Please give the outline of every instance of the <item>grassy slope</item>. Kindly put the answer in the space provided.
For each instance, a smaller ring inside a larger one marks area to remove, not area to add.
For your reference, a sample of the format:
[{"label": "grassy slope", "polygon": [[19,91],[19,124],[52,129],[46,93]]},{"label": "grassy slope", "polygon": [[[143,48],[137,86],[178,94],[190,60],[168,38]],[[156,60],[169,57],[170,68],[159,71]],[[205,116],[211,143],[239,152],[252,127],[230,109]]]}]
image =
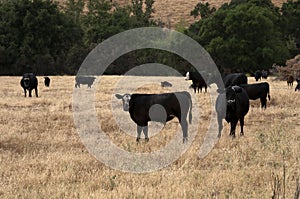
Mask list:
[{"label": "grassy slope", "polygon": [[[42,77],[39,77],[40,98],[23,98],[23,92],[19,84],[20,77],[0,77],[0,85],[6,85],[0,88],[0,193],[1,198],[99,198],[271,198],[274,184],[274,176],[278,176],[283,187],[283,170],[285,166],[286,191],[286,198],[293,198],[296,178],[300,176],[300,133],[299,128],[300,114],[300,92],[295,93],[292,89],[288,89],[285,82],[268,80],[271,88],[271,100],[268,104],[267,110],[263,111],[258,108],[259,102],[251,102],[251,108],[245,120],[245,137],[238,136],[233,141],[228,135],[229,125],[225,124],[222,136],[218,143],[207,157],[200,159],[197,155],[209,122],[210,108],[209,94],[191,94],[195,97],[194,106],[199,106],[201,111],[199,128],[194,142],[189,150],[173,164],[159,171],[146,174],[138,174],[126,173],[112,169],[97,161],[86,149],[76,132],[72,116],[72,95],[74,84],[74,77],[51,77],[52,81],[50,88],[45,88],[42,83]],[[118,146],[130,151],[143,152],[156,150],[173,138],[174,132],[178,127],[178,122],[174,120],[167,124],[161,133],[151,137],[149,143],[137,145],[134,137],[129,136],[119,129],[112,116],[109,104],[115,87],[123,87],[118,84],[120,77],[114,76],[104,78],[96,95],[96,107],[99,119],[105,131]],[[123,85],[142,92],[163,92],[159,85],[147,85],[138,89],[132,85]],[[125,114],[123,124],[130,115]],[[190,84],[185,81],[184,88]],[[170,81],[177,82],[178,78]],[[252,77],[249,82],[254,82]],[[196,118],[197,113],[193,112]]]}]

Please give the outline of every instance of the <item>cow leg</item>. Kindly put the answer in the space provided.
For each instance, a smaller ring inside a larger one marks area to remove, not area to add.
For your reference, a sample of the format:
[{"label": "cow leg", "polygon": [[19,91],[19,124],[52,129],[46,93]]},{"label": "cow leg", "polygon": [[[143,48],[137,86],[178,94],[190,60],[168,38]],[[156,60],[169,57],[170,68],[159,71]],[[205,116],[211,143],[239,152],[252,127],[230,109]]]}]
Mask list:
[{"label": "cow leg", "polygon": [[181,123],[181,127],[183,132],[183,143],[184,143],[188,141],[188,124],[186,119],[182,119]]},{"label": "cow leg", "polygon": [[29,89],[29,97],[32,97],[31,93],[33,92],[31,91],[33,90]]},{"label": "cow leg", "polygon": [[217,118],[218,122],[218,138],[222,137],[221,136],[221,133],[223,128],[222,117],[218,115],[217,117],[219,118]]},{"label": "cow leg", "polygon": [[25,88],[24,91],[24,93],[26,98],[26,93],[27,93]]},{"label": "cow leg", "polygon": [[143,132],[145,137],[145,141],[148,142],[149,141],[148,132],[148,126],[144,126],[143,128]]},{"label": "cow leg", "polygon": [[235,131],[238,120],[234,120],[230,122],[232,123],[231,124],[230,135],[231,136],[234,138],[235,138]]},{"label": "cow leg", "polygon": [[243,136],[244,136],[243,128],[244,124],[244,117],[242,117],[241,119],[240,117],[240,122],[241,130],[240,135]]},{"label": "cow leg", "polygon": [[141,132],[143,128],[142,126],[137,125],[137,135],[136,142],[139,142],[140,138]]},{"label": "cow leg", "polygon": [[36,87],[35,90],[36,97],[38,97],[38,89]]},{"label": "cow leg", "polygon": [[261,108],[265,108],[266,110],[266,105],[267,101],[266,98],[260,98],[261,104]]}]

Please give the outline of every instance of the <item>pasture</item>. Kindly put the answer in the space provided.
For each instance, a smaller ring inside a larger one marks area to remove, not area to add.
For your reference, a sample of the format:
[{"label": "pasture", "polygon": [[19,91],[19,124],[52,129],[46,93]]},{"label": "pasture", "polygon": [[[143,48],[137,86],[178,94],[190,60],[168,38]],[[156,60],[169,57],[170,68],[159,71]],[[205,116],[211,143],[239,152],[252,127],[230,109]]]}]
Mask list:
[{"label": "pasture", "polygon": [[[190,140],[191,146],[178,160],[162,169],[154,172],[137,174],[112,169],[106,166],[89,153],[82,143],[74,125],[72,109],[72,97],[74,86],[74,77],[68,76],[52,76],[50,88],[44,86],[42,77],[38,77],[39,83],[39,98],[24,98],[24,94],[19,82],[21,77],[6,77],[0,77],[0,156],[0,198],[7,198],[185,198],[271,198],[275,194],[281,197],[293,198],[296,190],[296,182],[300,175],[300,93],[288,88],[285,81],[277,81],[272,77],[266,80],[270,85],[271,101],[267,101],[267,110],[260,110],[260,101],[251,101],[249,113],[245,117],[244,137],[239,136],[240,129],[238,124],[235,140],[229,137],[229,126],[224,120],[224,127],[221,138],[209,154],[203,158],[198,157],[199,149],[210,121],[210,116],[212,112],[209,93],[195,94],[187,88],[191,82],[182,82],[182,89],[189,90],[193,98],[193,106],[199,108],[199,113],[193,112],[193,118],[198,117],[200,121],[194,140]],[[120,76],[104,76],[97,86],[95,98],[95,106],[98,118],[104,131],[117,146],[125,150],[133,152],[149,152],[154,151],[162,147],[172,139],[178,127],[178,121],[174,119],[165,125],[161,133],[152,135],[148,143],[135,144],[135,127],[131,136],[125,133],[119,126],[130,126],[135,124],[129,119],[129,114],[122,111],[121,103],[113,105],[118,111],[112,113],[111,102],[114,98],[115,89],[123,86],[136,92],[151,93],[167,92],[170,88],[160,88],[160,81],[166,80],[172,83],[180,82],[183,77],[147,77],[156,80],[158,84],[149,84],[136,88],[135,83],[119,84]],[[114,118],[114,114],[121,118],[117,122]],[[91,89],[84,85],[79,89]],[[249,82],[254,83],[254,78],[250,77]],[[140,79],[146,77],[129,77]]]}]

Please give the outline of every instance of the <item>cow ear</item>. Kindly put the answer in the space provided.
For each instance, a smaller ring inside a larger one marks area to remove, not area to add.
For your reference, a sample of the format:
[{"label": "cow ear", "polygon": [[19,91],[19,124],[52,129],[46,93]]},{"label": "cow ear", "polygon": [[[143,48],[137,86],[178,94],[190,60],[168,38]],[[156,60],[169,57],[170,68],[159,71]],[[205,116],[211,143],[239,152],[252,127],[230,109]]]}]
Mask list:
[{"label": "cow ear", "polygon": [[115,94],[115,97],[118,99],[122,99],[123,97],[123,96],[119,94]]},{"label": "cow ear", "polygon": [[242,92],[242,88],[238,86],[232,86],[232,90],[234,90],[234,92],[238,93]]}]

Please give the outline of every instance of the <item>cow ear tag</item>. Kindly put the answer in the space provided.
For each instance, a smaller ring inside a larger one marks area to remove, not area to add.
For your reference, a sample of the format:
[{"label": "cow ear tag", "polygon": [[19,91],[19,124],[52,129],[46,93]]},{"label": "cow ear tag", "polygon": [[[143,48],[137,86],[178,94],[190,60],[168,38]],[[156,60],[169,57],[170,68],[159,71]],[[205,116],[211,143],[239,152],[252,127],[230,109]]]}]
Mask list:
[{"label": "cow ear tag", "polygon": [[232,90],[233,90],[237,93],[243,92],[242,91],[241,87],[237,86],[232,86]]}]

